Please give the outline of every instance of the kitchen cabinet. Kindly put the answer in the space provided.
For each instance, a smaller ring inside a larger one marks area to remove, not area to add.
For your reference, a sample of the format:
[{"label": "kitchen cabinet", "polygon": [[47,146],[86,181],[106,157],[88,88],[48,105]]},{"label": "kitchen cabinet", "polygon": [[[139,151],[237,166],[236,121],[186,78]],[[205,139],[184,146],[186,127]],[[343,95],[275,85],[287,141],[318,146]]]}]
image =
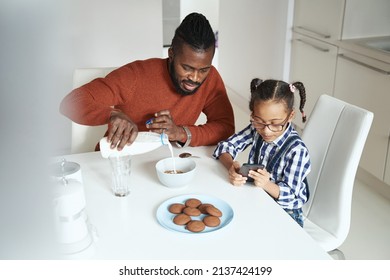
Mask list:
[{"label": "kitchen cabinet", "polygon": [[[372,38],[373,35],[388,35],[378,26],[378,22],[386,23],[388,19],[386,12],[390,6],[386,1],[375,1],[368,5],[364,0],[295,0],[293,30],[293,34],[290,69],[290,81],[299,80],[303,82],[307,89],[307,110],[310,119],[310,113],[318,96],[325,93],[374,112],[374,120],[360,162],[360,167],[381,181],[390,185],[390,120],[389,106],[390,102],[390,54],[386,51],[373,48],[366,44],[364,38],[344,39],[361,35]],[[365,19],[361,23],[361,19],[355,17],[356,10],[365,14]],[[294,121],[300,129],[304,127],[297,116]],[[376,6],[367,10],[366,5]],[[361,28],[363,22],[366,29]],[[387,40],[387,36],[379,39]],[[386,18],[380,18],[384,14]],[[384,24],[385,28],[389,25]]]},{"label": "kitchen cabinet", "polygon": [[342,40],[348,39],[383,36],[390,36],[390,1],[386,0],[347,0],[345,6],[345,10],[343,23]]},{"label": "kitchen cabinet", "polygon": [[389,108],[390,102],[390,64],[376,60],[366,56],[340,49],[340,53],[338,57],[334,93],[335,97],[364,108],[374,113],[374,119],[360,162],[360,166],[382,181],[390,185],[390,166],[389,162],[390,154],[389,150],[390,128],[390,112]]},{"label": "kitchen cabinet", "polygon": [[341,37],[343,18],[344,12],[345,0],[295,0],[294,11],[294,31],[305,35],[314,37],[321,40],[339,40]]},{"label": "kitchen cabinet", "polygon": [[[334,76],[336,69],[336,65],[338,48],[334,44],[341,36],[343,15],[345,0],[332,0],[328,1],[318,0],[296,0],[294,7],[293,36],[291,48],[290,81],[300,81],[305,85],[307,94],[307,101],[305,107],[306,114],[310,119],[310,114],[319,96],[323,94],[333,95],[334,83]],[[295,125],[303,130],[304,126],[298,113],[294,121]],[[299,98],[297,95],[296,100],[296,107],[299,107]]]},{"label": "kitchen cabinet", "polygon": [[[337,53],[338,49],[336,46],[305,36],[295,33],[293,37],[292,45],[290,77],[290,82],[300,81],[305,85],[307,97],[305,108],[305,112],[310,119],[310,114],[319,96],[323,94],[333,95],[334,81],[334,74],[336,70]],[[302,122],[300,114],[298,110],[299,106],[299,97],[297,94],[295,104],[297,112],[294,122],[299,128],[303,129],[304,125]]]}]

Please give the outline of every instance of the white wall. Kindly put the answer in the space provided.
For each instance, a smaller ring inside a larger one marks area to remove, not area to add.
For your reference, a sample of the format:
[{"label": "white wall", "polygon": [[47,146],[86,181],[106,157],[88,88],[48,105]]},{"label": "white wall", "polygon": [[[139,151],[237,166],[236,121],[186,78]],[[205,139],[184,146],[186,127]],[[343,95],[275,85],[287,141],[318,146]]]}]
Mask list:
[{"label": "white wall", "polygon": [[[63,61],[62,84],[55,93],[56,97],[54,106],[58,109],[59,104],[62,99],[72,88],[72,76],[74,68],[105,67],[114,67],[123,65],[134,60],[162,56],[162,0],[147,0],[143,1],[133,0],[68,0],[63,12],[66,19],[63,27],[66,40],[65,58]],[[53,116],[53,120],[57,124],[55,134],[58,153],[66,153],[70,151],[70,137],[71,129],[69,120],[58,113]]]},{"label": "white wall", "polygon": [[250,81],[256,77],[265,79],[268,78],[283,79],[285,64],[286,54],[285,50],[287,34],[287,25],[289,21],[289,5],[288,1],[280,0],[243,0],[239,1],[231,0],[220,1],[219,40],[219,70],[226,84],[235,91],[249,100],[250,93],[249,89]]},{"label": "white wall", "polygon": [[72,33],[71,38],[73,53],[74,65],[77,67],[119,66],[133,60],[147,58],[161,54],[162,38],[162,5],[161,0],[148,0],[144,1],[132,0],[71,0],[70,13],[69,29]]},{"label": "white wall", "polygon": [[196,12],[201,13],[207,17],[214,32],[219,29],[219,4],[220,0],[180,0],[180,21],[182,21],[186,15],[191,14],[189,13]]},{"label": "white wall", "polygon": [[170,46],[175,31],[177,27],[180,23],[180,0],[162,0],[163,20],[163,45],[165,46]]}]

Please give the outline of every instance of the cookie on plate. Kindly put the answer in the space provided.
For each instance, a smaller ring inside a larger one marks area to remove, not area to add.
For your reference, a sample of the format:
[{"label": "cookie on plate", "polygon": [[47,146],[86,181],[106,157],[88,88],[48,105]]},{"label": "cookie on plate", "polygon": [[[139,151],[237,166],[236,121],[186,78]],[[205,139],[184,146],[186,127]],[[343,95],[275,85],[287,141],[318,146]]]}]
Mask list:
[{"label": "cookie on plate", "polygon": [[194,198],[189,198],[191,199],[187,199],[185,203],[186,206],[196,208],[200,205],[201,205],[202,202],[198,199]]},{"label": "cookie on plate", "polygon": [[186,206],[184,204],[178,203],[173,203],[175,204],[171,204],[168,209],[169,212],[175,214],[179,214],[183,212],[183,210]]},{"label": "cookie on plate", "polygon": [[202,204],[198,206],[198,208],[201,212],[203,214],[207,214],[206,209],[206,207],[210,206],[214,206],[212,204],[208,203],[202,203]]},{"label": "cookie on plate", "polygon": [[186,225],[186,229],[192,232],[200,232],[204,230],[205,228],[205,224],[201,221],[197,220],[193,220]]},{"label": "cookie on plate", "polygon": [[183,209],[183,213],[184,213],[190,216],[199,216],[201,215],[201,211],[197,208],[190,207],[186,207]]},{"label": "cookie on plate", "polygon": [[173,223],[177,224],[178,225],[185,225],[191,221],[191,220],[190,216],[187,215],[183,213],[181,214],[176,215],[173,219]]},{"label": "cookie on plate", "polygon": [[206,213],[212,216],[220,217],[222,216],[222,212],[217,208],[214,206],[207,206],[205,209]]},{"label": "cookie on plate", "polygon": [[221,222],[219,218],[215,216],[207,216],[203,218],[203,222],[206,226],[211,227],[215,227],[219,226]]}]

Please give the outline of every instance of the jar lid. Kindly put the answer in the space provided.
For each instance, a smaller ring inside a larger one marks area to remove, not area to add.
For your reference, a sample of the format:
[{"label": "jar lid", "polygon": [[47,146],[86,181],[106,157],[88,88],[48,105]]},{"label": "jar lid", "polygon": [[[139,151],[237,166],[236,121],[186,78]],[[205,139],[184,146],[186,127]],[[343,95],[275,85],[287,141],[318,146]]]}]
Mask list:
[{"label": "jar lid", "polygon": [[61,162],[55,163],[51,165],[51,174],[56,177],[63,177],[74,173],[80,170],[80,165],[78,164],[79,163],[66,161],[66,159],[62,159]]}]

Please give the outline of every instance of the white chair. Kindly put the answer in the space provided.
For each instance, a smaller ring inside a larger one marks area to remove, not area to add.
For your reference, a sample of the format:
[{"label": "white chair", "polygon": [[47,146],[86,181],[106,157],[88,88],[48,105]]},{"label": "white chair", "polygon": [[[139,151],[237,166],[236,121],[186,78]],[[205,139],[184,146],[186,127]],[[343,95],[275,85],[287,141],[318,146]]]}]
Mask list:
[{"label": "white chair", "polygon": [[312,166],[312,170],[308,177],[310,193],[309,201],[304,205],[303,210],[305,217],[304,228],[311,237],[318,242],[321,247],[328,252],[335,251],[345,241],[350,229],[352,194],[355,177],[360,159],[373,119],[373,113],[327,95],[321,95],[317,102],[302,133],[302,138],[309,150]]},{"label": "white chair", "polygon": [[[71,149],[71,153],[81,153],[94,151],[96,145],[103,136],[107,129],[107,125],[93,126],[87,126],[72,122],[72,130]],[[75,69],[73,76],[73,88],[76,88],[87,83],[96,78],[105,76],[116,68],[111,68],[107,67],[105,68],[89,68]]]}]

